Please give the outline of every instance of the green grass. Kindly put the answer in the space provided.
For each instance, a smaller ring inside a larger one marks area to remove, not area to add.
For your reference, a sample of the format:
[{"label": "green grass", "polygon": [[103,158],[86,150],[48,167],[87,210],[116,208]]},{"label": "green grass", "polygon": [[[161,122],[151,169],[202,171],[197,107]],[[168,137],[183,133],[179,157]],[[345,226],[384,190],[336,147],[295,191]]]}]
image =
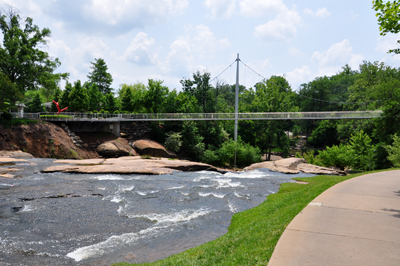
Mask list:
[{"label": "green grass", "polygon": [[51,118],[66,119],[72,119],[73,117],[69,115],[41,115],[40,118]]},{"label": "green grass", "polygon": [[[204,244],[181,253],[153,263],[139,264],[142,265],[252,265],[267,265],[275,247],[282,233],[295,216],[315,198],[330,187],[345,180],[372,172],[365,172],[346,176],[317,176],[309,178],[296,178],[296,180],[306,182],[309,184],[286,183],[282,185],[278,193],[269,195],[266,201],[256,207],[234,215],[229,228],[228,233],[213,241]],[[113,264],[114,265],[125,266],[134,264],[123,263]]]}]

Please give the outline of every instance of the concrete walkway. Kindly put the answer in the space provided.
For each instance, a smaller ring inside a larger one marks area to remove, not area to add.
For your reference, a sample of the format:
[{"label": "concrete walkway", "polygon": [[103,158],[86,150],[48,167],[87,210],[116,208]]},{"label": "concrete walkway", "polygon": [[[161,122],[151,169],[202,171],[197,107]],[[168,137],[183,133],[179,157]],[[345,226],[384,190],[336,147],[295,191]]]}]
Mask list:
[{"label": "concrete walkway", "polygon": [[306,265],[325,266],[342,266],[346,265],[357,266],[400,265],[400,170],[370,174],[351,179],[336,185],[319,196],[304,209],[289,225],[281,237],[273,253],[268,266],[302,266]]}]

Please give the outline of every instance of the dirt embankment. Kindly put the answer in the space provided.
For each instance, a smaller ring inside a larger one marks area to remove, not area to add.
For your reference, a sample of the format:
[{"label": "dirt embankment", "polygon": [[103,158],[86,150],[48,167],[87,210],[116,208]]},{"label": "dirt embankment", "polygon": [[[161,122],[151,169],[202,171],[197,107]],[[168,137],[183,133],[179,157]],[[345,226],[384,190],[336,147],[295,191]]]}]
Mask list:
[{"label": "dirt embankment", "polygon": [[99,156],[94,150],[88,149],[84,149],[76,147],[72,140],[62,128],[50,123],[39,123],[35,124],[16,126],[5,130],[0,124],[0,150],[5,150],[9,151],[16,150],[20,150],[31,154],[37,158],[57,158],[62,159],[66,158],[75,159],[81,159],[98,158]]}]

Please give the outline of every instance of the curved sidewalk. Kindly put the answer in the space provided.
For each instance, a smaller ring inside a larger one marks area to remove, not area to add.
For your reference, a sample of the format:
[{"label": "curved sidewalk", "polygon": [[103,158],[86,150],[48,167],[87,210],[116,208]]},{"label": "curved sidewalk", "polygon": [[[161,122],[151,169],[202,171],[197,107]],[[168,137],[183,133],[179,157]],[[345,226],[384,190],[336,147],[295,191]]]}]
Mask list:
[{"label": "curved sidewalk", "polygon": [[268,266],[301,266],[305,265],[316,266],[340,266],[349,265],[353,266],[400,265],[400,170],[363,175],[337,184],[320,195],[296,216],[283,233],[273,253]]}]

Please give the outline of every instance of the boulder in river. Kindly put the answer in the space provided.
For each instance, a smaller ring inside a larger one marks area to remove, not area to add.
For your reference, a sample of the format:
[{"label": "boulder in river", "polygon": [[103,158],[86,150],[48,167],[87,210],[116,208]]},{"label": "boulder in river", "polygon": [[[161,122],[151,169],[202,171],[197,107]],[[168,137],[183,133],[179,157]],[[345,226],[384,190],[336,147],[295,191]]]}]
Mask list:
[{"label": "boulder in river", "polygon": [[174,153],[166,150],[166,148],[162,145],[155,141],[151,140],[141,139],[143,140],[138,140],[134,142],[133,141],[132,147],[138,152],[142,155],[150,155],[154,157],[173,158],[177,158],[177,155]]},{"label": "boulder in river", "polygon": [[137,154],[135,150],[130,147],[128,142],[126,139],[122,138],[118,138],[118,139],[102,143],[97,148],[97,153],[102,156],[108,158],[112,157],[131,156],[136,156]]}]

